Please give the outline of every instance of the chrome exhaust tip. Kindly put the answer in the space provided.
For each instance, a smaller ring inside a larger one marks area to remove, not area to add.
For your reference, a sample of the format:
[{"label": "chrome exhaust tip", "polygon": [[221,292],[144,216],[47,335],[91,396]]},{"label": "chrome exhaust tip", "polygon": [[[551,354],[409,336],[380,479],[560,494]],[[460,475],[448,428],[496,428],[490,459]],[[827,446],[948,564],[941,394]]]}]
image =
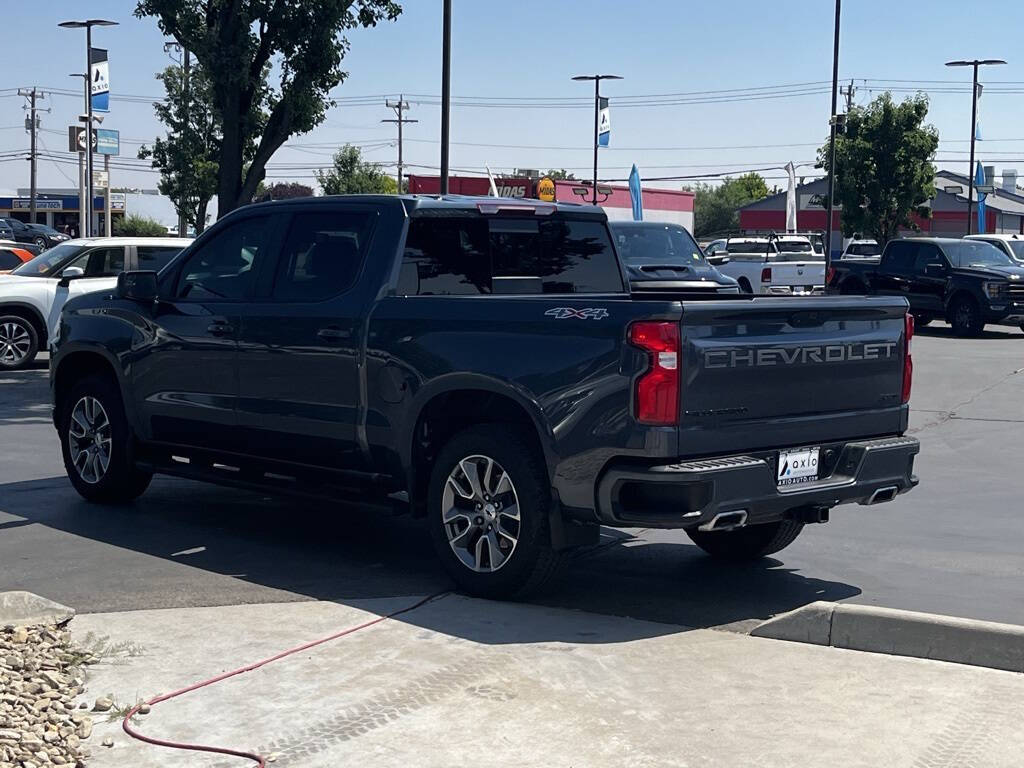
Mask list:
[{"label": "chrome exhaust tip", "polygon": [[878,489],[869,497],[865,505],[872,505],[892,501],[898,494],[899,490],[897,486],[890,486]]},{"label": "chrome exhaust tip", "polygon": [[747,510],[737,510],[739,511],[722,512],[718,513],[709,521],[697,527],[699,531],[720,531],[731,530],[745,526],[747,521]]}]

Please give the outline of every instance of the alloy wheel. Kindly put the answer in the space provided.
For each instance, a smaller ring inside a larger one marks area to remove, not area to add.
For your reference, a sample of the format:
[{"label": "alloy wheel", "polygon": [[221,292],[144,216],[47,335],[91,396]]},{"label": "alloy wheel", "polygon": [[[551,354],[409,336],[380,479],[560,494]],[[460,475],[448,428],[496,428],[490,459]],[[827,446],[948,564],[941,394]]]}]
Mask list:
[{"label": "alloy wheel", "polygon": [[493,458],[480,455],[471,455],[460,460],[450,473],[444,487],[442,502],[442,522],[451,548],[461,563],[472,571],[491,574],[506,565],[516,548],[520,534],[520,514],[518,498],[510,476]]},{"label": "alloy wheel", "polygon": [[8,366],[14,366],[20,364],[27,356],[31,348],[31,338],[28,329],[22,324],[13,320],[0,324],[0,362]]},{"label": "alloy wheel", "polygon": [[82,480],[90,484],[96,484],[105,476],[110,462],[111,446],[111,425],[106,412],[99,400],[91,396],[84,396],[77,402],[72,411],[68,427],[69,450],[72,463]]}]

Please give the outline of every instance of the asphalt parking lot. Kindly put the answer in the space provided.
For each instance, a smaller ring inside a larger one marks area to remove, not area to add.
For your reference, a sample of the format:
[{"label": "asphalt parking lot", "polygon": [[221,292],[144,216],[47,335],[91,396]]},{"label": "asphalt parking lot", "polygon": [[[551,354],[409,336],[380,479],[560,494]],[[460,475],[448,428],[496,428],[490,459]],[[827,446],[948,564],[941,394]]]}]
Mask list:
[{"label": "asphalt parking lot", "polygon": [[[1024,529],[1020,522],[1020,457],[1024,455],[1024,335],[1018,329],[992,329],[979,339],[956,339],[943,323],[920,331],[914,342],[915,372],[912,431],[923,443],[917,466],[920,488],[888,505],[839,508],[828,525],[808,527],[797,542],[774,558],[747,567],[712,563],[680,531],[608,531],[600,546],[579,552],[566,576],[542,602],[548,605],[695,627],[747,628],[760,619],[818,600],[849,601],[1024,624]],[[449,586],[435,560],[421,522],[356,506],[321,507],[173,479],[157,479],[147,494],[132,507],[106,508],[83,503],[64,477],[57,438],[49,422],[46,363],[32,369],[0,375],[0,590],[27,589],[88,612],[313,600],[347,601],[428,593]]]}]

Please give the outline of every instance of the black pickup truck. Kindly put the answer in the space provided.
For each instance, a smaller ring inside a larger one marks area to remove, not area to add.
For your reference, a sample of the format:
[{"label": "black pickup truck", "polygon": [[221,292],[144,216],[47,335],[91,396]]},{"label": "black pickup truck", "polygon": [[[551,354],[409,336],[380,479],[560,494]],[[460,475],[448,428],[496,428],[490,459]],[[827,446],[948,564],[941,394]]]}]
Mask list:
[{"label": "black pickup truck", "polygon": [[124,272],[115,291],[91,293],[66,303],[51,350],[53,414],[70,480],[81,495],[96,502],[127,502],[144,492],[154,473],[331,499],[386,499],[424,517],[438,555],[460,587],[476,595],[517,596],[541,587],[571,547],[597,542],[599,526],[683,528],[707,553],[730,559],[758,558],[787,546],[807,522],[823,522],[838,503],[883,503],[912,488],[917,441],[905,436],[911,373],[907,304],[903,298],[736,298],[689,302],[631,299],[603,212],[597,207],[461,197],[359,196],[317,198],[247,206],[223,218],[160,272]]},{"label": "black pickup truck", "polygon": [[955,333],[962,336],[979,336],[986,324],[1015,325],[1024,328],[1024,268],[1003,251],[986,242],[970,239],[908,238],[889,241],[879,259],[833,261],[826,280],[828,292],[849,295],[905,296],[917,324],[923,326],[935,319],[944,319],[951,324]]}]

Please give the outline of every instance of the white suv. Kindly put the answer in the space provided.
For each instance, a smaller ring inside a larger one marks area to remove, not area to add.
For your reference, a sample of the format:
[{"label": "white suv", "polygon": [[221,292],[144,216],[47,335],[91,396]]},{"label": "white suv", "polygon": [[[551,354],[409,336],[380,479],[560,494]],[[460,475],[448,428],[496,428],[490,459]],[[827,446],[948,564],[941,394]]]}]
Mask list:
[{"label": "white suv", "polygon": [[0,275],[0,370],[18,369],[29,365],[41,349],[45,349],[59,318],[61,309],[67,300],[84,293],[115,288],[118,273],[127,270],[160,270],[192,240],[172,238],[122,238],[71,239],[48,250],[5,275]]}]

